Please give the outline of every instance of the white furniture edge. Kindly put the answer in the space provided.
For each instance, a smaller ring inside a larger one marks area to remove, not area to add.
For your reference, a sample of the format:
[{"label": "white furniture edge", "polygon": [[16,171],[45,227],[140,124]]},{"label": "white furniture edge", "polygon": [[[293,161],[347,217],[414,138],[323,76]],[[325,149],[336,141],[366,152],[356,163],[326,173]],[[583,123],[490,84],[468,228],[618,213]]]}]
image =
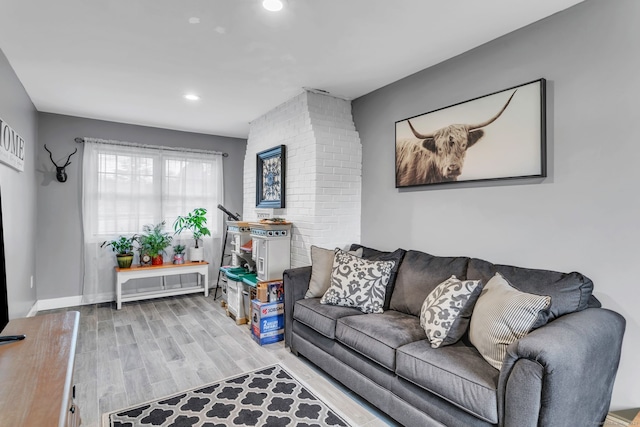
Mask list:
[{"label": "white furniture edge", "polygon": [[[144,267],[132,269],[116,269],[116,305],[118,310],[121,309],[123,302],[140,300],[191,293],[204,292],[204,296],[207,297],[209,289],[208,282],[208,263],[205,262],[197,264],[187,264],[165,265],[161,268],[148,267]],[[122,295],[122,285],[132,279],[148,278],[191,273],[197,273],[203,276],[203,285],[195,287],[166,289],[127,294]]]}]

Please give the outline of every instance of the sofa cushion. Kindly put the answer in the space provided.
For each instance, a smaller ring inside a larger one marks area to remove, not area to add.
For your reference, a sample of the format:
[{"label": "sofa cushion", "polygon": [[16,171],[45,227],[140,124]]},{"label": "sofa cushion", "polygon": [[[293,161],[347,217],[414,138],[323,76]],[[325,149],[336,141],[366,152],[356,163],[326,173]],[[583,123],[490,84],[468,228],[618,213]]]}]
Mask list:
[{"label": "sofa cushion", "polygon": [[397,273],[400,266],[406,253],[404,249],[399,248],[392,252],[385,252],[355,244],[352,244],[350,250],[352,251],[362,249],[362,258],[374,261],[395,261],[395,264],[391,271],[390,277],[386,287],[385,298],[383,309],[388,311],[391,298],[395,285],[397,277]]},{"label": "sofa cushion", "polygon": [[510,285],[500,274],[496,273],[485,286],[474,308],[472,316],[469,337],[485,360],[498,370],[502,368],[507,349],[510,344],[525,336],[536,322],[540,314],[548,308],[550,303],[550,297],[521,292]]},{"label": "sofa cushion", "polygon": [[[314,298],[323,296],[330,286],[333,263],[335,255],[335,250],[322,248],[312,245],[310,251],[312,266],[312,271],[308,289],[305,295],[305,298]],[[351,251],[349,252],[356,256],[361,257],[363,250],[359,249],[359,250]]]},{"label": "sofa cushion", "polygon": [[422,303],[435,287],[453,275],[463,280],[467,278],[466,274],[468,258],[464,257],[439,257],[417,251],[408,251],[405,255],[399,270],[390,303],[390,309],[420,317]]},{"label": "sofa cushion", "polygon": [[362,315],[363,313],[357,308],[344,307],[331,305],[325,305],[320,303],[320,298],[300,299],[295,304],[293,318],[298,321],[315,330],[319,333],[331,339],[335,339],[336,321],[341,318],[347,316]]},{"label": "sofa cushion", "polygon": [[466,280],[462,281],[453,276],[440,284],[427,296],[422,305],[420,317],[420,326],[424,329],[432,347],[437,348],[455,343],[464,335],[468,327],[474,306],[482,288],[481,281]]},{"label": "sofa cushion", "polygon": [[593,284],[590,279],[577,272],[567,273],[494,264],[480,259],[470,259],[466,278],[471,279],[481,279],[485,284],[498,272],[514,287],[523,292],[551,297],[551,304],[548,310],[540,315],[537,321],[531,329],[535,329],[562,315],[582,310],[588,307],[593,289]]},{"label": "sofa cushion", "polygon": [[320,300],[321,304],[330,304],[349,307],[356,307],[365,313],[382,313],[387,283],[390,277],[391,269],[395,265],[395,261],[371,261],[360,258],[340,249],[336,249],[331,278],[331,285]]},{"label": "sofa cushion", "polygon": [[498,423],[497,404],[497,388],[499,373],[489,365],[473,347],[465,345],[460,341],[450,346],[433,349],[427,339],[401,346],[397,351],[396,373],[401,377],[428,391],[433,393],[492,424]]},{"label": "sofa cushion", "polygon": [[396,349],[408,343],[427,338],[420,325],[417,317],[391,310],[380,314],[369,314],[361,316],[351,316],[338,319],[336,326],[335,336],[338,341],[378,363],[391,371],[395,370]]}]

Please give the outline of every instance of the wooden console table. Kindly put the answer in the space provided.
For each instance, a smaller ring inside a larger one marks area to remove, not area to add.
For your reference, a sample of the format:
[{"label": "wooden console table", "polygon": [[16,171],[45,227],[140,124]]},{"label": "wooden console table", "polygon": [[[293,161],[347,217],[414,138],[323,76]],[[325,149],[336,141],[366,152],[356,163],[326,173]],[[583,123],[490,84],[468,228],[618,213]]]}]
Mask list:
[{"label": "wooden console table", "polygon": [[5,426],[44,426],[75,427],[80,425],[80,418],[78,409],[74,402],[74,388],[72,381],[79,321],[79,312],[68,312],[11,320],[1,334],[6,335],[26,334],[25,340],[10,342],[0,345],[0,425]]},{"label": "wooden console table", "polygon": [[[165,263],[161,265],[149,266],[144,266],[134,265],[129,268],[123,268],[115,267],[116,273],[116,285],[117,309],[121,309],[123,302],[134,301],[176,295],[203,292],[205,297],[208,296],[209,287],[208,284],[208,262],[186,262],[182,264]],[[122,285],[129,280],[134,279],[158,277],[196,273],[203,277],[202,284],[199,279],[197,286],[166,289],[163,282],[162,289],[140,292],[122,293]]]}]

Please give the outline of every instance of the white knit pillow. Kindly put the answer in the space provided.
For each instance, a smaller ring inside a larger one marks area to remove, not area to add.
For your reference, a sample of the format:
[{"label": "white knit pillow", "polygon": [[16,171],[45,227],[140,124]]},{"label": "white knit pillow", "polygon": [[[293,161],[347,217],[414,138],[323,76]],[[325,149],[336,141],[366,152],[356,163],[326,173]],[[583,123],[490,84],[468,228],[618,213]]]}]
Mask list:
[{"label": "white knit pillow", "polygon": [[502,275],[496,273],[485,286],[477,301],[472,314],[469,333],[470,340],[487,362],[497,369],[501,369],[508,345],[523,337],[529,332],[536,321],[540,312],[550,306],[551,300],[550,296],[542,296],[522,292],[512,287]]}]

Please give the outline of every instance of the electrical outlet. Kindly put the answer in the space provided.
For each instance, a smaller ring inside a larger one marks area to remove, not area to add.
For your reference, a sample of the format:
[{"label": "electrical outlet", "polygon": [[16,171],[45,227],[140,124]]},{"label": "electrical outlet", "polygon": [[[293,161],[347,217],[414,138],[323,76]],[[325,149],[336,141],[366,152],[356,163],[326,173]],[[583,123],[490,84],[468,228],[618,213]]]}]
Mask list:
[{"label": "electrical outlet", "polygon": [[34,284],[34,279],[32,274],[30,277],[30,288],[33,288]]}]

